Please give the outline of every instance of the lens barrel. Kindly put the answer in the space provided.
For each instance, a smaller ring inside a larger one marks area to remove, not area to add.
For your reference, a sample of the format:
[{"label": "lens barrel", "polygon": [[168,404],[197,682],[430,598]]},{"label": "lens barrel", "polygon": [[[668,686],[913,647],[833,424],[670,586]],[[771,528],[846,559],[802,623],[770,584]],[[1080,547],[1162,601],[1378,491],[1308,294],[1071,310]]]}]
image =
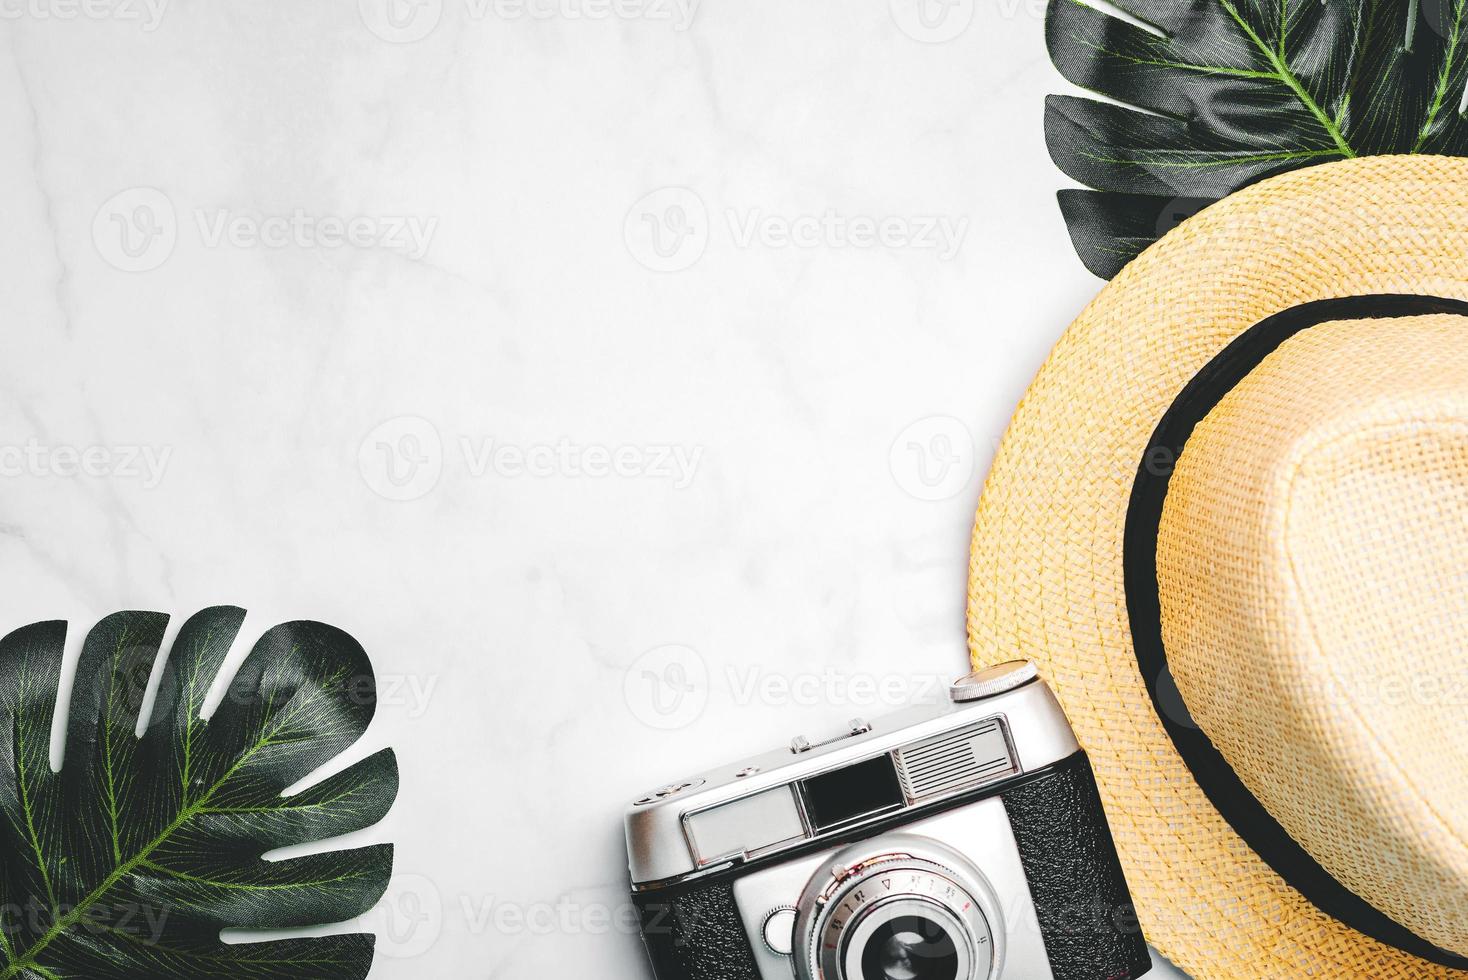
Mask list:
[{"label": "lens barrel", "polygon": [[810,882],[802,898],[796,926],[797,971],[803,980],[990,980],[1002,960],[1004,931],[997,900],[985,877],[960,854],[934,840],[895,833],[848,848]]}]

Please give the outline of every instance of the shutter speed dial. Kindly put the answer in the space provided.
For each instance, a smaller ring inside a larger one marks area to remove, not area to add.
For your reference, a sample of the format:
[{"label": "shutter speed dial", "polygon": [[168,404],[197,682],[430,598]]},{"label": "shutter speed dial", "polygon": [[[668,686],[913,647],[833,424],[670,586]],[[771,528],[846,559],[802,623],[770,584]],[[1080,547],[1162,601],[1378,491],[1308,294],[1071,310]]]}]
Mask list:
[{"label": "shutter speed dial", "polygon": [[1038,669],[1031,661],[1011,661],[975,671],[954,683],[950,690],[952,700],[959,703],[977,701],[1007,693],[1038,679]]}]

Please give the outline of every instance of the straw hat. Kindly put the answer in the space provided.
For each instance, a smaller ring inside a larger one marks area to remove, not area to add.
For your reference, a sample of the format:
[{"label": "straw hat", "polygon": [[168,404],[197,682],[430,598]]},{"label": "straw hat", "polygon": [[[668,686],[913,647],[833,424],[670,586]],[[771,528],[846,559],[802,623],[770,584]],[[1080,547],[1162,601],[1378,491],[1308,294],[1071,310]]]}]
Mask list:
[{"label": "straw hat", "polygon": [[1468,159],[1375,156],[1298,171],[1246,188],[1181,225],[1124,270],[1066,332],[1018,408],[982,494],[972,547],[967,617],[975,664],[1031,657],[1055,687],[1092,761],[1147,937],[1195,978],[1464,977],[1468,960],[1468,301]]}]

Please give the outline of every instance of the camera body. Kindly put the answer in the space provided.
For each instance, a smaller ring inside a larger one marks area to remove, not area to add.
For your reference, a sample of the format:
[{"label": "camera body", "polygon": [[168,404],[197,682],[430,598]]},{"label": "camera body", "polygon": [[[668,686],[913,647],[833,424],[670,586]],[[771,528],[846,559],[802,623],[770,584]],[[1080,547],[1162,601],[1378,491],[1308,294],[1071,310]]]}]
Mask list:
[{"label": "camera body", "polygon": [[820,743],[797,737],[789,747],[671,784],[632,803],[625,818],[633,901],[641,913],[643,937],[659,980],[1130,980],[1147,972],[1151,964],[1087,759],[1052,692],[1028,662],[1013,662],[972,674],[955,684],[948,703],[910,708],[872,723],[853,721],[848,731]]}]

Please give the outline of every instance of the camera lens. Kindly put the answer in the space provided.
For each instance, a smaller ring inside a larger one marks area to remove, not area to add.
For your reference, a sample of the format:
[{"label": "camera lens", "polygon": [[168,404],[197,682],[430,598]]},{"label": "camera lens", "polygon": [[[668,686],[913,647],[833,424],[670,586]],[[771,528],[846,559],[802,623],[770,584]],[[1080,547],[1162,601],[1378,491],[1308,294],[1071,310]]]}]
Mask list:
[{"label": "camera lens", "polygon": [[956,980],[959,967],[959,953],[952,936],[942,925],[930,918],[918,915],[905,915],[890,920],[877,927],[868,940],[861,958],[862,980]]},{"label": "camera lens", "polygon": [[854,844],[834,855],[808,882],[800,901],[796,924],[796,973],[798,980],[991,980],[1002,972],[1005,940],[1004,922],[991,884],[966,857],[937,840],[897,833]]}]

